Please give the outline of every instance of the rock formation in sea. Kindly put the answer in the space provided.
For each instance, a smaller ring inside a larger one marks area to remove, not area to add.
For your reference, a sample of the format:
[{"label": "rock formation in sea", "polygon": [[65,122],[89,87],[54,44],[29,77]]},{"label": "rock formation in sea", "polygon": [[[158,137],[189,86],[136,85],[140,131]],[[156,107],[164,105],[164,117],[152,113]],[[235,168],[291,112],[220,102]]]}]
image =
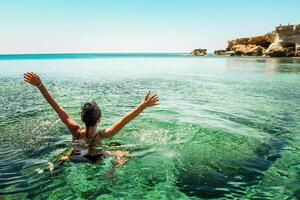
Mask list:
[{"label": "rock formation in sea", "polygon": [[190,53],[194,56],[203,56],[207,55],[207,49],[196,49],[194,50]]},{"label": "rock formation in sea", "polygon": [[276,27],[275,30],[264,35],[256,36],[255,37],[241,38],[233,40],[228,41],[228,47],[224,50],[216,50],[215,53],[217,55],[242,56],[259,56],[282,57],[300,57],[300,24],[295,25],[286,25],[282,26],[282,25]]}]

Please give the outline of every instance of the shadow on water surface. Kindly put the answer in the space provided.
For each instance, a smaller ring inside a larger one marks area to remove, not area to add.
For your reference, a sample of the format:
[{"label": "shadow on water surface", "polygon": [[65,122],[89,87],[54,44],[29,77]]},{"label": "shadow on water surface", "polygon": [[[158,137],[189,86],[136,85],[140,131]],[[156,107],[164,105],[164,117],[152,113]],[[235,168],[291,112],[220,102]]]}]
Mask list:
[{"label": "shadow on water surface", "polygon": [[[217,169],[213,172],[198,174],[188,173],[188,176],[185,171],[179,172],[178,180],[176,184],[179,190],[190,196],[196,196],[202,198],[209,199],[211,198],[232,197],[236,198],[245,195],[247,188],[258,184],[263,178],[265,173],[272,165],[275,161],[281,157],[282,149],[287,145],[284,141],[277,139],[270,139],[267,143],[263,143],[257,147],[249,159],[243,161],[232,159],[226,161],[227,165],[226,169],[221,170]],[[276,125],[258,124],[246,119],[223,113],[218,113],[221,117],[265,132],[275,137],[281,136],[289,133],[289,130],[283,127],[286,120],[291,122],[289,117],[280,120],[280,125]],[[298,198],[300,191],[295,191],[294,195]]]},{"label": "shadow on water surface", "polygon": [[220,198],[230,194],[231,196],[238,197],[245,194],[247,187],[255,185],[263,178],[265,170],[266,172],[276,160],[282,156],[277,152],[286,145],[282,142],[273,140],[268,144],[263,144],[256,149],[252,158],[250,158],[242,163],[238,161],[233,160],[227,161],[229,166],[239,166],[238,170],[234,167],[226,169],[226,172],[217,171],[217,169],[215,173],[205,173],[200,176],[193,176],[180,175],[176,185],[180,190],[189,196],[195,196],[208,199],[211,198]]}]

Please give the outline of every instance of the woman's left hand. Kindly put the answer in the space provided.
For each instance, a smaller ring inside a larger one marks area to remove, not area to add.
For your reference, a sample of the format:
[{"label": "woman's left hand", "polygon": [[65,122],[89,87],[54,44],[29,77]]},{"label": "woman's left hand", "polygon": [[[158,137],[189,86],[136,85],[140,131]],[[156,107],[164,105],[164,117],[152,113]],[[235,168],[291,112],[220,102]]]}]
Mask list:
[{"label": "woman's left hand", "polygon": [[31,72],[27,72],[25,73],[24,74],[24,81],[32,85],[36,86],[40,86],[42,83],[41,79],[40,78],[36,73]]}]

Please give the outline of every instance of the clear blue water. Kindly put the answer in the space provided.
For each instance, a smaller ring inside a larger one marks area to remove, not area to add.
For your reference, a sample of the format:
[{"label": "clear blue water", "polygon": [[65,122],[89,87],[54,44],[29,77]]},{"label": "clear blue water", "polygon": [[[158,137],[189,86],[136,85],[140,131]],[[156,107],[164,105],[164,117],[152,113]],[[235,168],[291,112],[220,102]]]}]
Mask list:
[{"label": "clear blue water", "polygon": [[[291,58],[217,57],[213,56],[193,57],[179,54],[52,54],[50,55],[0,55],[0,62],[0,189],[0,196],[6,199],[199,199],[300,199],[300,60]],[[23,82],[22,77],[25,71],[34,71],[39,73],[48,88],[68,112],[81,124],[79,115],[81,104],[94,99],[101,105],[103,112],[102,129],[118,119],[140,102],[148,89],[158,92],[161,102],[159,106],[147,110],[134,121],[129,124],[115,137],[103,143],[103,148],[110,151],[113,147],[106,145],[111,141],[123,144],[118,150],[126,150],[130,152],[129,161],[124,165],[116,169],[112,177],[107,177],[113,158],[108,158],[97,164],[67,162],[50,172],[49,167],[56,163],[60,155],[71,148],[71,135],[36,89]]]}]

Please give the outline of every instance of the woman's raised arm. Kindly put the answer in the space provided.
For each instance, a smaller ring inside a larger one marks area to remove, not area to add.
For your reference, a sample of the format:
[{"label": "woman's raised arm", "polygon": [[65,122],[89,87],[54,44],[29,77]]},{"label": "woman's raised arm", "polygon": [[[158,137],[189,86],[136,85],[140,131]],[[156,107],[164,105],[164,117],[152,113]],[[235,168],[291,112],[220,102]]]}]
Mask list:
[{"label": "woman's raised arm", "polygon": [[107,128],[100,133],[102,134],[99,134],[99,140],[112,136],[119,132],[126,124],[135,118],[148,107],[151,107],[159,104],[159,99],[157,94],[150,96],[150,92],[149,90],[145,96],[144,101],[135,108],[130,112],[123,117],[114,124],[108,128]]},{"label": "woman's raised arm", "polygon": [[51,106],[56,112],[60,118],[61,120],[67,127],[71,132],[73,135],[77,135],[78,131],[78,130],[80,127],[71,117],[59,104],[46,88],[42,82],[40,78],[36,73],[31,72],[27,72],[25,73],[24,74],[24,81],[34,86],[38,87],[38,88],[44,97]]}]

